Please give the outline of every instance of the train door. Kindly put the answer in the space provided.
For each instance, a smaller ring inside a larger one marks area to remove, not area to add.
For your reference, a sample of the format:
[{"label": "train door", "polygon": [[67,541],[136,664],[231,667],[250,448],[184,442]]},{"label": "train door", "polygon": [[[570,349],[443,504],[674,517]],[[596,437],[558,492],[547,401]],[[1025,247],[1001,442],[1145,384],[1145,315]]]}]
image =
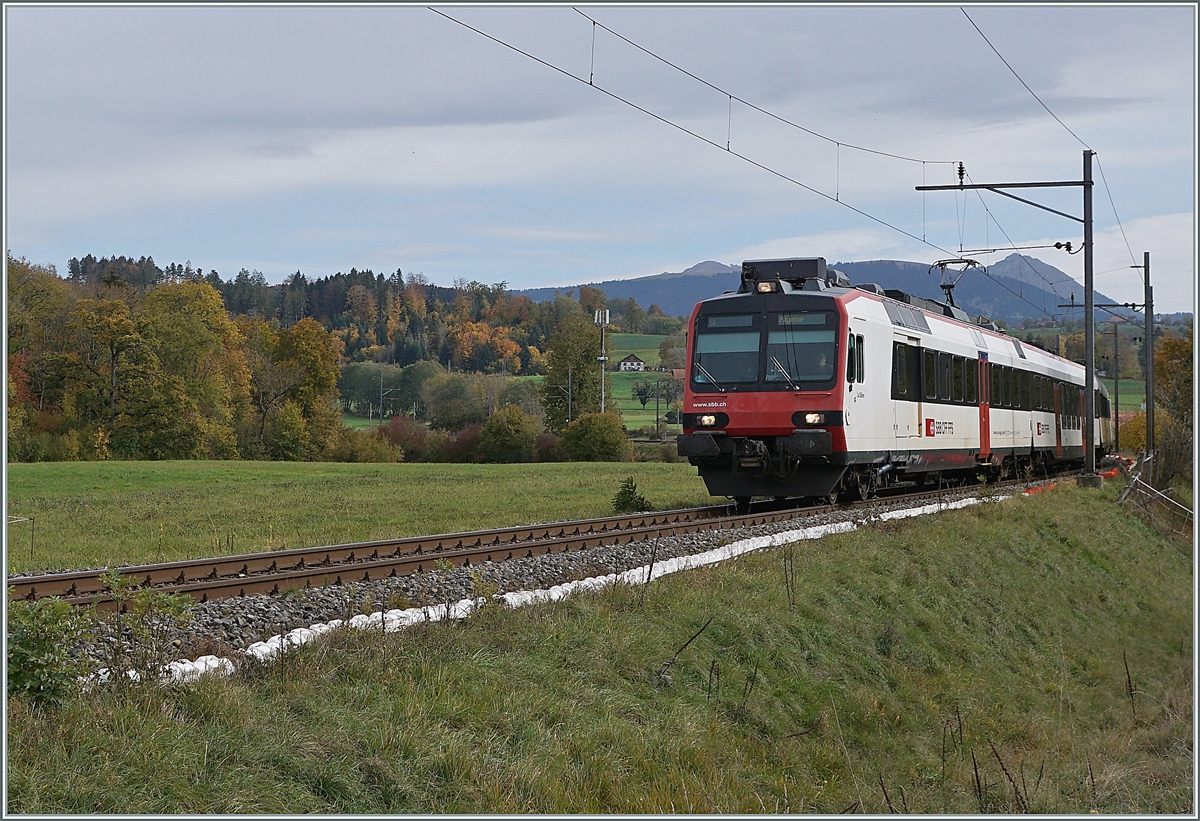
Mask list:
[{"label": "train door", "polygon": [[921,436],[921,395],[920,362],[921,350],[919,340],[907,338],[893,340],[892,361],[892,387],[894,434],[897,439],[906,439]]},{"label": "train door", "polygon": [[1063,455],[1062,428],[1063,428],[1062,409],[1062,400],[1060,387],[1060,383],[1056,381],[1053,384],[1053,406],[1055,421],[1055,451],[1056,457],[1061,459]]},{"label": "train door", "polygon": [[979,459],[989,459],[991,455],[990,440],[990,368],[986,352],[980,352],[977,362],[978,374],[979,430]]}]

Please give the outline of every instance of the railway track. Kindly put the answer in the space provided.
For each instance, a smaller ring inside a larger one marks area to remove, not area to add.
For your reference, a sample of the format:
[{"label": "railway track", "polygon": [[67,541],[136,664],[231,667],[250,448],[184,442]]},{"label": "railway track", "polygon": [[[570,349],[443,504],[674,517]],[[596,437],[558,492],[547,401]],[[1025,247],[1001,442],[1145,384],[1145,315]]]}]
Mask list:
[{"label": "railway track", "polygon": [[[125,579],[169,593],[188,595],[197,601],[260,594],[276,594],[301,588],[370,581],[426,571],[442,560],[461,567],[513,558],[581,550],[603,545],[623,544],[705,530],[753,526],[853,507],[845,504],[795,507],[785,507],[777,502],[759,502],[748,513],[730,515],[730,505],[606,517],[579,521],[363,542],[116,568]],[[7,579],[11,600],[35,600],[54,595],[73,605],[95,605],[109,610],[115,605],[101,577],[108,569],[20,576]],[[942,498],[948,490],[943,489],[876,497],[852,506]],[[992,487],[1018,486],[1017,481]]]}]

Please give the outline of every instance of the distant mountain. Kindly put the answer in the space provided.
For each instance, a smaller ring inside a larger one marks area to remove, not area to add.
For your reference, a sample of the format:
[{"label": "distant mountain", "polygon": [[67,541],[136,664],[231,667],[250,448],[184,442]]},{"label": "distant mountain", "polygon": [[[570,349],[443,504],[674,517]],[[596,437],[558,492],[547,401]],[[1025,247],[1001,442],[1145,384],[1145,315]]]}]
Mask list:
[{"label": "distant mountain", "polygon": [[[1014,253],[988,267],[986,272],[976,268],[968,269],[954,288],[954,302],[968,313],[1019,325],[1026,318],[1037,320],[1052,316],[1083,319],[1083,286],[1068,274],[1038,259]],[[696,302],[738,288],[741,267],[708,260],[681,271],[623,280],[583,283],[603,290],[606,296],[627,299],[633,296],[643,308],[657,303],[667,315],[688,316]],[[846,273],[852,284],[875,283],[886,289],[897,289],[921,297],[944,301],[939,271],[924,263],[889,260],[873,260],[858,262],[834,262],[829,265]],[[553,299],[556,293],[569,293],[580,286],[515,291],[540,302]],[[1096,303],[1115,303],[1113,299],[1096,290],[1094,297]],[[1059,304],[1070,302],[1072,294],[1080,307],[1075,309],[1058,308]],[[1112,309],[1121,315],[1134,318],[1140,315],[1126,309]]]},{"label": "distant mountain", "polygon": [[[603,290],[607,297],[626,299],[632,297],[644,308],[657,303],[668,316],[689,316],[697,301],[737,288],[740,282],[741,265],[733,266],[709,260],[697,264],[681,272],[665,272],[661,274],[622,280],[582,283]],[[577,290],[579,285],[554,288],[543,288],[514,291],[515,294],[528,296],[536,302],[552,300],[558,292],[564,294]]]}]

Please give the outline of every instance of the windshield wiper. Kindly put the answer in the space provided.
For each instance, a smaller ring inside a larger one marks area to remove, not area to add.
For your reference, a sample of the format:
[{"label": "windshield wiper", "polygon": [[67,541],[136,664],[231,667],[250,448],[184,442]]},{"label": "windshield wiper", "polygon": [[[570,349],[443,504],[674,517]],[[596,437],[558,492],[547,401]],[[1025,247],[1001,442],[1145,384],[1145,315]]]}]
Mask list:
[{"label": "windshield wiper", "polygon": [[711,374],[697,361],[695,364],[696,369],[700,371],[713,385],[715,387],[721,392],[727,392],[725,388],[719,384]]},{"label": "windshield wiper", "polygon": [[796,391],[800,390],[799,386],[795,383],[788,372],[775,356],[770,357],[771,362],[783,375],[792,389]]}]

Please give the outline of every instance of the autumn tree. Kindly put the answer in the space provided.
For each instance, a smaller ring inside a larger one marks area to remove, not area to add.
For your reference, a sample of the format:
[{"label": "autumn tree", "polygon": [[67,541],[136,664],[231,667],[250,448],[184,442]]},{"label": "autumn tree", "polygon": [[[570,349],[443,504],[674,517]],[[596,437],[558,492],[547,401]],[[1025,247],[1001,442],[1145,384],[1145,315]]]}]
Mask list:
[{"label": "autumn tree", "polygon": [[[541,387],[541,400],[546,416],[547,427],[554,432],[562,431],[568,422],[585,413],[600,411],[600,366],[597,361],[600,345],[600,331],[589,318],[576,314],[563,319],[550,337],[546,357],[546,374]],[[611,395],[610,385],[606,385],[606,391]],[[606,372],[603,377],[606,381],[610,378]]]},{"label": "autumn tree", "polygon": [[199,280],[160,284],[148,293],[138,314],[139,328],[157,357],[164,373],[179,380],[185,394],[195,402],[199,415],[199,426],[207,455],[212,458],[237,458],[236,428],[250,410],[250,376],[242,344],[242,336],[226,310],[220,293],[208,283]]},{"label": "autumn tree", "polygon": [[1155,382],[1155,399],[1171,417],[1191,429],[1193,417],[1193,328],[1189,326],[1184,337],[1172,337],[1164,339],[1156,346],[1154,356]]}]

